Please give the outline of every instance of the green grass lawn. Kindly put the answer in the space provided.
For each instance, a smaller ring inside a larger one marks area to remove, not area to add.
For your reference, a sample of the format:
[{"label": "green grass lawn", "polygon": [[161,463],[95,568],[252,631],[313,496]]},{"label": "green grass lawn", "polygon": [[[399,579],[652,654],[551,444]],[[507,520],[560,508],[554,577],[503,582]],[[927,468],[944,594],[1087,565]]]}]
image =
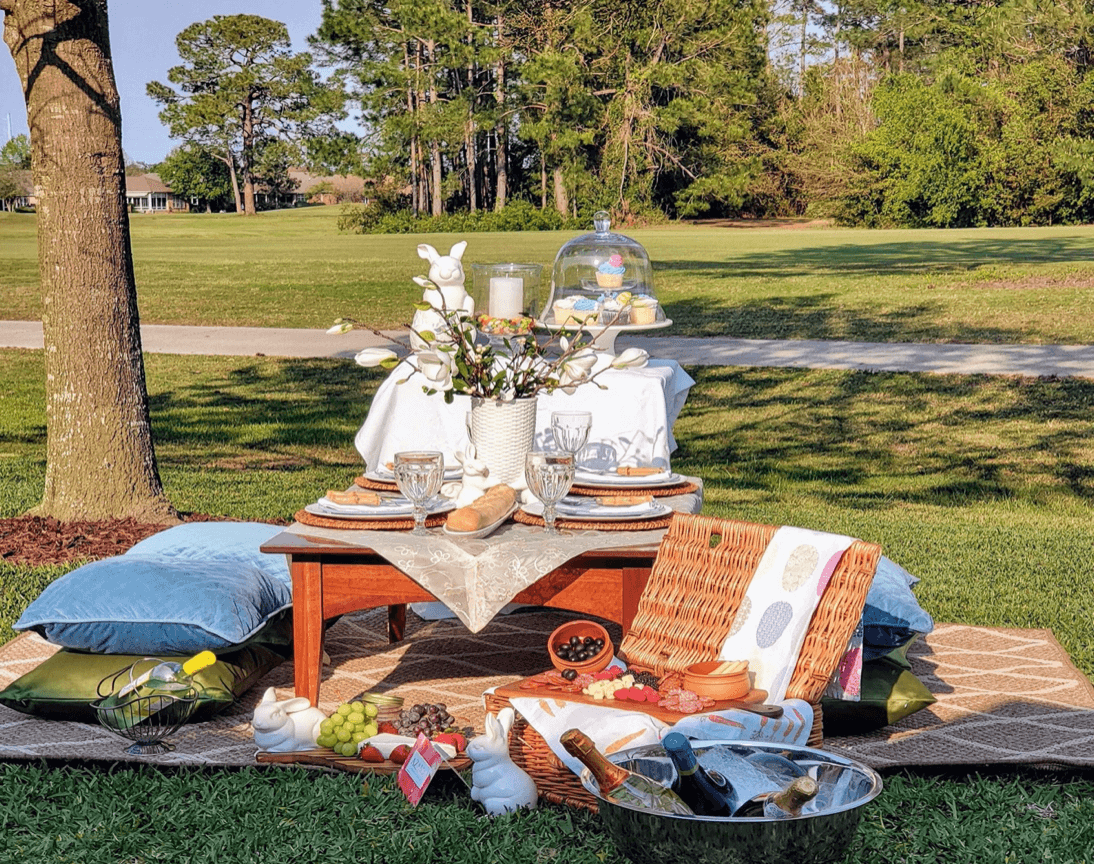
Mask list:
[{"label": "green grass lawn", "polygon": [[[1094,675],[1094,602],[1091,591],[1091,434],[1094,382],[770,369],[703,368],[675,431],[680,444],[673,467],[706,479],[707,511],[721,515],[846,532],[881,543],[889,556],[923,578],[916,592],[925,608],[941,621],[1052,629],[1084,672]],[[355,778],[294,771],[0,766],[0,862],[232,861],[291,860],[477,864],[481,862],[624,862],[595,819],[557,807],[492,821],[485,818],[454,779],[431,793],[418,811],[401,804],[388,780]],[[285,517],[329,486],[347,483],[361,467],[351,442],[381,375],[344,361],[150,355],[146,358],[159,460],[168,494],[182,510],[257,519]],[[1094,783],[1081,772],[1008,771],[997,774],[888,774],[882,798],[867,808],[848,862],[1090,861],[1094,852]],[[21,513],[39,497],[45,468],[41,352],[0,350],[0,518]],[[0,639],[30,600],[68,567],[30,568],[0,563]]]},{"label": "green grass lawn", "polygon": [[[646,246],[654,266],[658,291],[678,335],[721,335],[752,338],[807,338],[892,341],[1094,343],[1094,317],[1085,313],[1094,302],[1094,227],[894,231],[827,229],[736,229],[706,226],[672,225],[628,232]],[[446,250],[458,238],[452,235],[360,236],[337,232],[338,207],[319,207],[242,217],[231,214],[134,215],[131,220],[136,276],[143,322],[320,328],[347,314],[383,328],[404,324],[420,291],[409,278],[428,269],[414,249],[422,241]],[[0,320],[32,320],[40,316],[34,215],[0,213]],[[575,232],[467,235],[466,263],[514,260],[551,265],[558,250]]]}]

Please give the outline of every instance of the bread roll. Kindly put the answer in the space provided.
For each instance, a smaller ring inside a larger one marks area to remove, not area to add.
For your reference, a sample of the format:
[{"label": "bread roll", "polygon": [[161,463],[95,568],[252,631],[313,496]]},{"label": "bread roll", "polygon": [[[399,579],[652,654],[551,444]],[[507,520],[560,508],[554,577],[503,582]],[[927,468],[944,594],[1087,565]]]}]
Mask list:
[{"label": "bread roll", "polygon": [[645,493],[647,494],[638,494],[614,496],[600,496],[595,499],[597,504],[603,506],[631,506],[653,501],[653,494]]},{"label": "bread roll", "polygon": [[453,511],[449,515],[446,523],[449,530],[464,532],[476,531],[501,519],[509,512],[516,500],[516,492],[504,483],[488,489],[485,494],[469,505]]},{"label": "bread roll", "polygon": [[376,492],[352,490],[346,491],[334,490],[328,489],[325,496],[332,503],[344,505],[369,505],[376,506],[381,503],[380,497]]},{"label": "bread roll", "polygon": [[624,476],[648,476],[662,473],[663,469],[652,466],[621,466],[617,468],[617,473]]}]

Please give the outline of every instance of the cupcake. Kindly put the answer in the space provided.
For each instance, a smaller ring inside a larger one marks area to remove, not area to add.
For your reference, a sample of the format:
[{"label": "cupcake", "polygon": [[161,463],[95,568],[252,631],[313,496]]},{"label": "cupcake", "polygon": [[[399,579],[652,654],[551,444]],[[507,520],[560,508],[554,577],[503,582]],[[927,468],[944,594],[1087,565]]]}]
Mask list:
[{"label": "cupcake", "polygon": [[631,292],[608,292],[599,296],[598,301],[602,310],[601,317],[601,323],[610,323],[623,324],[627,323],[627,313],[631,300]]},{"label": "cupcake", "polygon": [[642,294],[634,296],[631,300],[630,323],[635,324],[651,324],[656,321],[659,304],[657,300],[651,296]]},{"label": "cupcake", "polygon": [[556,324],[563,325],[573,324],[583,325],[591,322],[595,323],[600,313],[600,304],[591,297],[579,296],[568,296],[556,300],[553,304],[553,311]]},{"label": "cupcake", "polygon": [[605,288],[621,288],[623,276],[625,270],[621,254],[614,254],[605,262],[601,263],[598,267],[596,276],[598,287]]}]

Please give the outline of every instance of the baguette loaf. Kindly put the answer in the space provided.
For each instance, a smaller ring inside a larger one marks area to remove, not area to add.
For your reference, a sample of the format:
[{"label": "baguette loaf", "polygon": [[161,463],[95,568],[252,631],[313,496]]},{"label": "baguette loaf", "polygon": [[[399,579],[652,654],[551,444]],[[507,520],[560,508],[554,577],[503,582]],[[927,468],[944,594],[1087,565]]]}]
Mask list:
[{"label": "baguette loaf", "polygon": [[449,530],[463,532],[476,531],[501,519],[512,507],[516,500],[516,491],[503,483],[488,489],[485,494],[467,506],[455,510],[450,513],[446,523]]},{"label": "baguette loaf", "polygon": [[369,505],[376,506],[381,503],[380,497],[377,493],[368,491],[359,491],[355,490],[343,491],[328,489],[325,496],[332,503],[344,505]]},{"label": "baguette loaf", "polygon": [[663,473],[663,469],[653,466],[621,466],[617,468],[617,474],[625,476],[648,476]]}]

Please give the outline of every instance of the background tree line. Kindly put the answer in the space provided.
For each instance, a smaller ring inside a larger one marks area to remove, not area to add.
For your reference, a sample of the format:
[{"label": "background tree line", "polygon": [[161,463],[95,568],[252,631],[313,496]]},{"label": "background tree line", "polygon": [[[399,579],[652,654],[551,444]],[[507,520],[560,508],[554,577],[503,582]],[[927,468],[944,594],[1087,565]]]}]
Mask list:
[{"label": "background tree line", "polygon": [[[1079,0],[718,0],[358,0],[323,0],[322,20],[307,53],[292,55],[284,25],[254,16],[220,16],[188,27],[177,39],[184,64],[168,74],[179,90],[150,83],[172,133],[188,142],[160,168],[169,181],[206,200],[235,194],[238,209],[252,209],[255,180],[274,190],[293,161],[319,170],[363,173],[375,183],[374,204],[350,222],[412,226],[416,218],[500,211],[516,200],[552,215],[551,226],[608,207],[623,221],[689,217],[814,216],[869,226],[962,226],[1043,224],[1094,221],[1094,79],[1090,79],[1092,3]],[[358,142],[336,129],[349,106],[369,132]],[[322,80],[315,67],[334,72]]]}]

